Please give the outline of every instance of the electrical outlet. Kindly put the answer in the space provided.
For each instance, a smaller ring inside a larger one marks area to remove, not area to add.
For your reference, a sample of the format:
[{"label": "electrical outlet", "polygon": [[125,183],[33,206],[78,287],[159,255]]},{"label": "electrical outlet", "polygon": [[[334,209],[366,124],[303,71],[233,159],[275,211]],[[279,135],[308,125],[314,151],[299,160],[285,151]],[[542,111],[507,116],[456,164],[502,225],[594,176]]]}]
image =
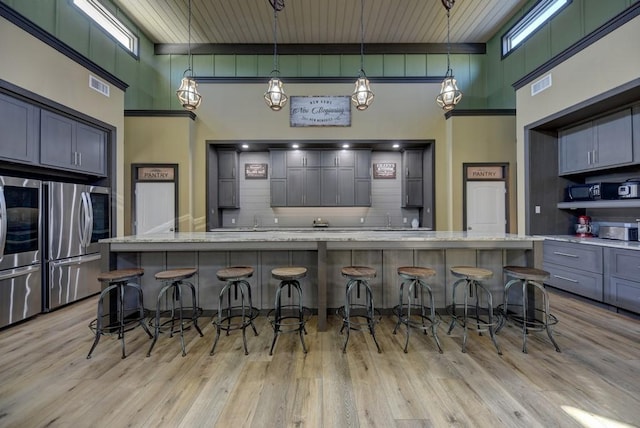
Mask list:
[{"label": "electrical outlet", "polygon": [[535,212],[536,214],[540,214],[541,212],[541,207],[539,206],[535,206]]},{"label": "electrical outlet", "polygon": [[365,221],[365,219],[361,217],[360,219],[360,223],[364,223]]},{"label": "electrical outlet", "polygon": [[277,224],[278,224],[278,218],[274,218],[274,223]]},{"label": "electrical outlet", "polygon": [[231,221],[232,224],[235,224],[236,222],[235,218],[232,218]]},{"label": "electrical outlet", "polygon": [[403,223],[406,224],[407,222],[407,218],[403,218]]}]

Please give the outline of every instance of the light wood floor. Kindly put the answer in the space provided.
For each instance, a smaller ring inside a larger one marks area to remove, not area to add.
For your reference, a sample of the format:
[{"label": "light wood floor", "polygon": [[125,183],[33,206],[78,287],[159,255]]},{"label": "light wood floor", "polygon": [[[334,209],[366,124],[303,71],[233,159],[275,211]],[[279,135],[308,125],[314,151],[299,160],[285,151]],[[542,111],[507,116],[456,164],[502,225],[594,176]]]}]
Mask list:
[{"label": "light wood floor", "polygon": [[552,311],[561,321],[556,327],[556,338],[563,352],[556,353],[544,333],[534,333],[529,340],[529,354],[521,353],[521,338],[516,328],[505,328],[497,337],[505,355],[499,357],[487,336],[470,335],[467,354],[460,353],[461,331],[458,327],[449,337],[443,324],[438,331],[445,352],[439,355],[431,337],[413,333],[408,354],[402,352],[404,334],[392,335],[394,322],[386,316],[377,331],[383,352],[378,354],[368,334],[353,332],[346,356],[341,351],[343,340],[336,317],[330,317],[329,332],[317,333],[313,317],[306,336],[309,352],[305,357],[296,334],[281,335],[271,358],[268,354],[273,332],[263,316],[258,319],[259,336],[248,335],[250,355],[244,357],[240,332],[221,337],[215,356],[208,355],[216,330],[202,317],[203,339],[190,330],[187,334],[187,357],[181,357],[178,338],[161,337],[149,359],[146,354],[150,341],[140,328],[127,335],[128,358],[121,360],[118,340],[104,336],[90,361],[85,358],[93,339],[87,324],[94,315],[95,297],[0,331],[0,426],[5,427],[318,427],[460,427],[528,427],[633,426],[640,423],[640,322],[555,293],[551,297]]}]

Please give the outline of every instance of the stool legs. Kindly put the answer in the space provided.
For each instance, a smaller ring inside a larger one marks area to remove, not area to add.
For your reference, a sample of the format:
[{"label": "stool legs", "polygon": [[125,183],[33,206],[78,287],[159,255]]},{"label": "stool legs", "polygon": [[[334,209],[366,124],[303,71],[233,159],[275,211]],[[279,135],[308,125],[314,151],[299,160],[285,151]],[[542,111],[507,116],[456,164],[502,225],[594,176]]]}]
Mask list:
[{"label": "stool legs", "polygon": [[[217,319],[213,321],[216,326],[216,336],[210,354],[213,355],[222,330],[225,330],[227,335],[233,330],[238,329],[242,330],[243,343],[245,355],[248,355],[248,350],[246,338],[246,327],[250,325],[257,337],[258,333],[253,321],[253,319],[258,315],[253,313],[253,309],[250,284],[244,280],[236,280],[227,282],[220,292]],[[239,291],[241,303],[240,307],[231,307],[231,293],[232,287],[236,295]],[[223,309],[223,301],[226,294],[227,300],[227,307]],[[241,320],[237,323],[232,323],[232,319],[237,317]],[[240,315],[233,314],[234,310],[240,309]]]},{"label": "stool legs", "polygon": [[282,280],[276,291],[273,325],[274,331],[274,335],[269,353],[269,355],[273,355],[273,350],[278,336],[282,331],[283,322],[285,318],[282,313],[283,308],[281,301],[281,293],[283,288],[287,287],[290,295],[292,289],[296,290],[298,298],[297,311],[297,319],[296,328],[289,331],[298,331],[304,353],[306,354],[307,350],[303,335],[306,334],[303,303],[301,286],[297,280]]},{"label": "stool legs", "polygon": [[347,283],[346,287],[344,315],[342,327],[340,331],[341,333],[346,327],[346,338],[343,347],[343,353],[346,353],[346,350],[349,339],[351,327],[350,313],[351,311],[351,294],[354,287],[357,287],[358,293],[362,284],[365,288],[366,312],[367,326],[379,353],[381,353],[381,350],[375,335],[375,312],[372,291],[367,281],[356,279],[350,279]]},{"label": "stool legs", "polygon": [[[399,305],[397,315],[398,319],[393,332],[394,335],[402,322],[406,325],[406,337],[404,351],[406,354],[408,351],[408,346],[411,328],[411,313],[412,305],[411,298],[412,292],[419,300],[419,304],[421,323],[421,328],[426,335],[429,327],[425,325],[425,319],[430,320],[430,327],[439,352],[443,352],[437,333],[437,328],[439,324],[435,310],[435,303],[431,287],[425,282],[417,278],[406,279],[401,283],[399,291]],[[407,301],[406,305],[407,309],[406,318],[404,318],[403,307],[404,287],[407,286]],[[430,313],[428,317],[425,310],[424,297],[425,290],[428,293]]]}]

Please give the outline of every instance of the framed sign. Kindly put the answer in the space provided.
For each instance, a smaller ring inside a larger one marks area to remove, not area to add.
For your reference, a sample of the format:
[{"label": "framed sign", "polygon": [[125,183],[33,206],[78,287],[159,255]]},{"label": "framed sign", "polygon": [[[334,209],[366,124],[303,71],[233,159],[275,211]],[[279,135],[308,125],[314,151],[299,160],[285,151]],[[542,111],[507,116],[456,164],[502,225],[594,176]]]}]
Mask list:
[{"label": "framed sign", "polygon": [[504,170],[503,166],[497,165],[466,165],[466,175],[468,180],[499,180],[504,179]]},{"label": "framed sign", "polygon": [[245,163],[245,179],[266,179],[268,176],[268,164],[264,163]]},{"label": "framed sign", "polygon": [[137,181],[174,181],[174,177],[175,167],[170,167],[144,166],[146,167],[137,167]]},{"label": "framed sign", "polygon": [[290,127],[297,127],[324,126],[342,126],[346,127],[351,126],[351,102],[349,96],[290,96]]},{"label": "framed sign", "polygon": [[373,179],[396,179],[396,163],[388,162],[383,163],[373,163]]}]

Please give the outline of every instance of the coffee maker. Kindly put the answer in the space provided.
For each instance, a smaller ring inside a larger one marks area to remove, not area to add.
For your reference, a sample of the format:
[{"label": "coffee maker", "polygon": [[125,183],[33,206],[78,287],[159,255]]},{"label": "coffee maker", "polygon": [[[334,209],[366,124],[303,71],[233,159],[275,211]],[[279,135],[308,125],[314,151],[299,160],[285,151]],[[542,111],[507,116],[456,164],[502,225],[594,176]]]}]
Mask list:
[{"label": "coffee maker", "polygon": [[593,237],[592,228],[591,217],[584,215],[580,215],[578,218],[578,222],[575,226],[576,236],[581,237]]}]

